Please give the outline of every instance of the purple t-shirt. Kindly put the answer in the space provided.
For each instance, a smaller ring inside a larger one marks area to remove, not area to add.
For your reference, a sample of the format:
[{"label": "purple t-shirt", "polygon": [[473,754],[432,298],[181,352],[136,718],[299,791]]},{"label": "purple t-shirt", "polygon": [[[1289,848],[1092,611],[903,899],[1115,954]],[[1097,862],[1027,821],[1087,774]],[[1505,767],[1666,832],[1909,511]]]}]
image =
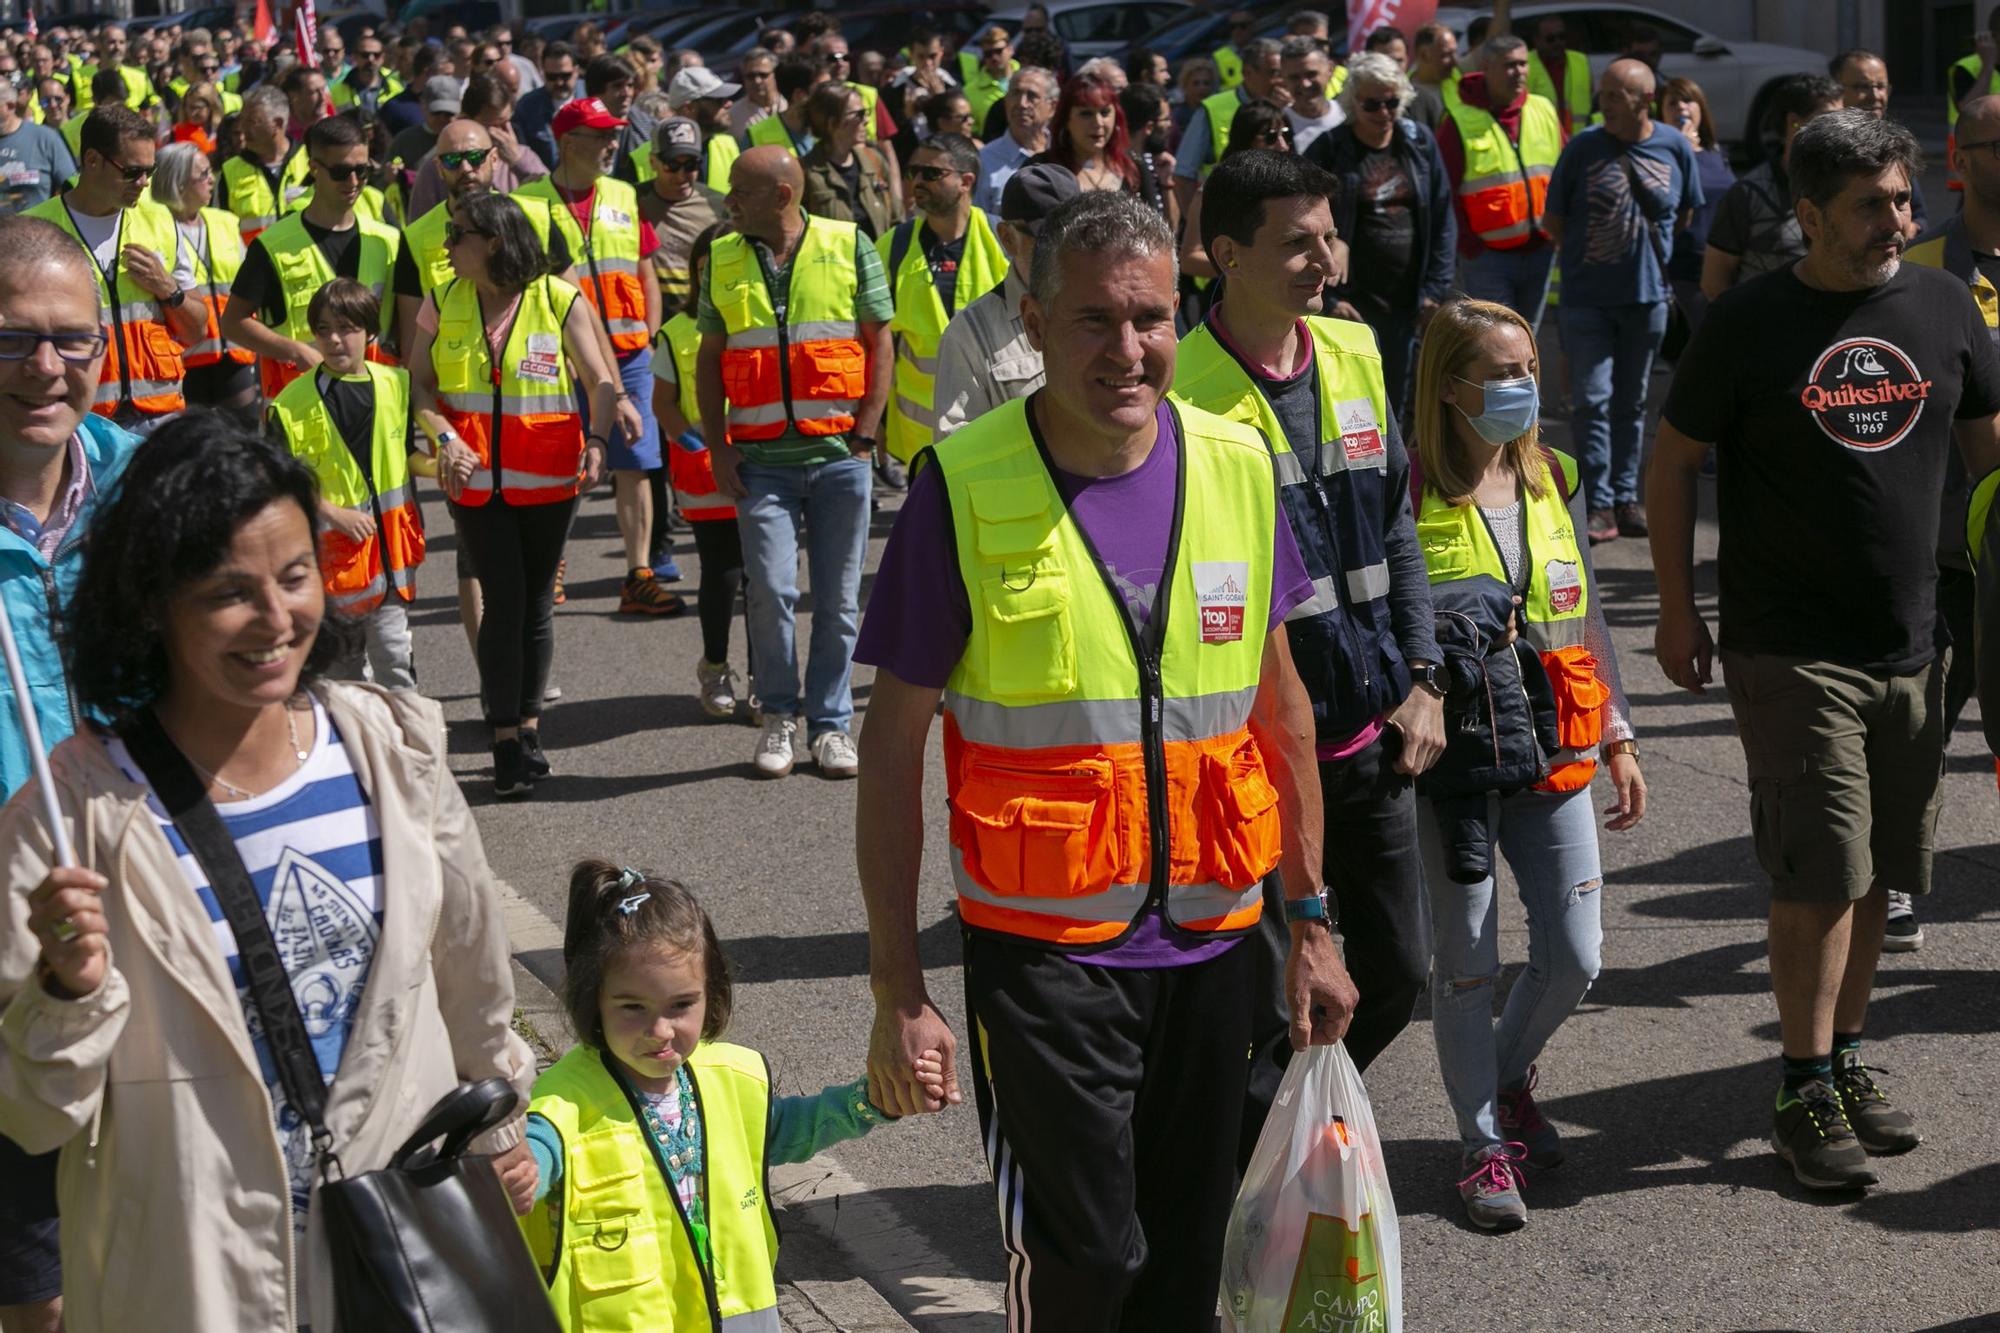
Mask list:
[{"label": "purple t-shirt", "polygon": [[[934,467],[916,475],[887,544],[854,652],[854,660],[886,669],[910,684],[942,689],[963,654],[971,632],[971,604],[959,571],[947,497]],[[1178,453],[1173,415],[1164,402],[1158,410],[1158,439],[1145,460],[1135,470],[1117,477],[1084,477],[1051,467],[1053,479],[1073,518],[1092,543],[1138,624],[1147,623],[1166,557],[1178,483]],[[1079,960],[1106,967],[1151,968],[1197,963],[1220,954],[1236,941],[1198,940],[1169,930],[1157,910],[1149,909],[1124,941],[1102,952],[1078,955]],[[1272,556],[1273,574],[1268,626],[1275,627],[1314,592],[1287,522],[1278,512]]]}]

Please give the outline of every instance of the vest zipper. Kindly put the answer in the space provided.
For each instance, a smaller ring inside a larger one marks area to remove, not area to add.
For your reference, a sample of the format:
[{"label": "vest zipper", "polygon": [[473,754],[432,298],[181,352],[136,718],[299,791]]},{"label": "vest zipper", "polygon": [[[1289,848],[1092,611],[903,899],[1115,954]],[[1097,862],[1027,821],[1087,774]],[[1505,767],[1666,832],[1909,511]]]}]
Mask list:
[{"label": "vest zipper", "polygon": [[[528,293],[524,290],[502,338],[500,356],[496,359],[492,354],[492,343],[486,334],[483,307],[475,291],[475,306],[480,312],[480,332],[488,353],[492,396],[492,406],[489,425],[489,464],[492,485],[488,496],[505,502],[502,490],[502,441],[503,403],[502,368],[512,336]],[[379,535],[381,519],[378,506],[376,514]]]},{"label": "vest zipper", "polygon": [[[625,1096],[637,1122],[639,1130],[666,1186],[666,1191],[687,1239],[688,1247],[702,1276],[705,1297],[713,1330],[720,1333],[722,1320],[712,1266],[715,1229],[711,1220],[710,1233],[711,1258],[705,1262],[696,1243],[693,1228],[682,1203],[671,1171],[648,1125],[645,1112],[633,1087],[600,1052],[606,1069]],[[689,1082],[694,1092],[697,1114],[700,1119],[705,1149],[708,1136],[708,1122],[697,1079],[691,1070]],[[705,1215],[713,1219],[708,1190],[712,1172],[704,1168],[702,1184],[702,1200]]]},{"label": "vest zipper", "polygon": [[[373,474],[373,439],[366,464],[357,454],[356,463],[368,492],[369,505],[376,525],[377,559],[383,570],[385,586],[385,601],[394,590],[393,581],[386,553],[386,532],[383,512],[380,505],[378,484]],[[323,382],[317,385],[321,402],[321,409],[336,434],[341,436],[342,444],[352,450],[338,426],[333,423],[330,410],[326,406]],[[371,396],[374,388],[373,376],[369,376]]]}]

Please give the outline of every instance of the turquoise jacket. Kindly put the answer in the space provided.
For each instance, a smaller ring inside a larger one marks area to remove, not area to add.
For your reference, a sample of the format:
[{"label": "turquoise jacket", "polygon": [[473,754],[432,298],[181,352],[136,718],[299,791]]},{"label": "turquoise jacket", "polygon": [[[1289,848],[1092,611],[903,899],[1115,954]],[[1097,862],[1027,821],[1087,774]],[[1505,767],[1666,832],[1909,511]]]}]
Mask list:
[{"label": "turquoise jacket", "polygon": [[[51,563],[30,543],[0,523],[0,592],[13,627],[45,748],[51,750],[76,730],[78,708],[68,683],[55,632],[55,613],[68,605],[81,575],[83,536],[141,441],[100,415],[85,415],[81,428],[92,484],[84,505]],[[0,669],[0,798],[8,797],[28,783],[33,769],[9,676]]]}]

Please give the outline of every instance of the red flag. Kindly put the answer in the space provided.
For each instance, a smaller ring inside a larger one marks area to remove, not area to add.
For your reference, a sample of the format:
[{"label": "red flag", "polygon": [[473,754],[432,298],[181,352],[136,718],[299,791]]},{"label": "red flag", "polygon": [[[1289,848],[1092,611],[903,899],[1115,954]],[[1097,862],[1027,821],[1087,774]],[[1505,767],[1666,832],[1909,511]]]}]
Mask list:
[{"label": "red flag", "polygon": [[316,68],[320,65],[317,49],[317,23],[313,0],[298,0],[294,13],[298,55],[300,63],[310,68]]},{"label": "red flag", "polygon": [[37,40],[39,35],[37,16],[34,0],[28,0],[27,6],[25,35],[31,41]]},{"label": "red flag", "polygon": [[256,4],[253,34],[256,41],[268,51],[275,34],[275,25],[268,0],[257,0]]},{"label": "red flag", "polygon": [[1395,26],[1408,39],[1413,41],[1416,29],[1435,20],[1439,0],[1347,0],[1347,44],[1350,53],[1359,53],[1368,34],[1383,26]]}]

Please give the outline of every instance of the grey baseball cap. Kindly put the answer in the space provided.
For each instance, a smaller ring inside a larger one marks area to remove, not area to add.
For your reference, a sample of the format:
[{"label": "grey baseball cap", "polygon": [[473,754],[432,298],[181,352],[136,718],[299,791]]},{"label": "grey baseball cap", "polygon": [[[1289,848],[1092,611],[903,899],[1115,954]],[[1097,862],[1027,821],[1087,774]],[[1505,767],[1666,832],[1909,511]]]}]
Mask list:
[{"label": "grey baseball cap", "polygon": [[703,143],[701,131],[696,122],[689,118],[676,116],[662,120],[656,128],[653,137],[654,152],[664,161],[670,162],[678,158],[688,157],[697,158],[701,155]]},{"label": "grey baseball cap", "polygon": [[460,111],[462,103],[462,92],[458,81],[448,76],[435,76],[426,81],[423,90],[423,104],[426,112],[448,112],[455,115]]},{"label": "grey baseball cap", "polygon": [[1032,228],[1063,203],[1078,196],[1080,189],[1077,179],[1070,170],[1059,165],[1042,163],[1025,166],[1009,177],[1003,189],[1000,212],[1001,220]]}]

